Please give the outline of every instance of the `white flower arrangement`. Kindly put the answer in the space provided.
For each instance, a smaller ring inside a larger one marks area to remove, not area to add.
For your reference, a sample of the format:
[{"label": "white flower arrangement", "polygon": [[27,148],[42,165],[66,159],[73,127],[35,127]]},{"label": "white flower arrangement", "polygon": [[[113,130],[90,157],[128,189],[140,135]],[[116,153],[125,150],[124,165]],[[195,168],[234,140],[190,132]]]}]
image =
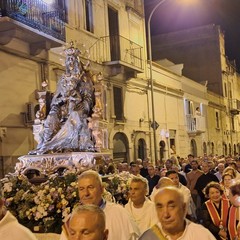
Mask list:
[{"label": "white flower arrangement", "polygon": [[3,194],[5,199],[5,203],[8,209],[18,218],[19,222],[32,230],[37,226],[42,232],[53,232],[60,233],[63,219],[69,214],[76,203],[79,202],[77,184],[77,173],[73,171],[71,172],[66,172],[63,176],[59,176],[56,174],[50,175],[47,181],[39,185],[31,184],[24,175],[14,174],[10,174],[1,180],[3,187]]},{"label": "white flower arrangement", "polygon": [[[75,205],[79,202],[77,182],[77,178],[80,173],[75,170],[68,170],[60,176],[57,174],[50,174],[47,181],[39,185],[35,185],[29,182],[29,181],[25,175],[17,174],[9,174],[4,178],[0,180],[2,186],[5,203],[9,211],[11,211],[14,216],[16,216],[19,222],[32,230],[39,229],[36,231],[47,232],[60,233],[64,219],[70,214]],[[121,173],[107,176],[103,180],[105,188],[103,196],[107,201],[111,201],[122,202],[119,200],[126,198],[127,200],[127,194],[129,186],[129,182],[133,175],[126,172]],[[121,199],[116,198],[121,195]]]}]

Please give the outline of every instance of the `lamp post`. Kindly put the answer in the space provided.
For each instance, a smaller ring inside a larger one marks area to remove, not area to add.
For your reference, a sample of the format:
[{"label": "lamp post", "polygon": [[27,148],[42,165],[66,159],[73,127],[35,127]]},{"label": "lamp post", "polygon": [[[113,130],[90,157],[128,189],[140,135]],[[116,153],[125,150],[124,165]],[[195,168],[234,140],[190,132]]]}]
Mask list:
[{"label": "lamp post", "polygon": [[152,56],[151,37],[151,29],[150,25],[152,17],[152,16],[157,8],[161,5],[168,0],[162,0],[153,8],[149,15],[147,25],[148,44],[149,55],[149,59],[150,69],[149,67],[150,72],[150,76],[151,94],[152,114],[152,125],[153,131],[154,149],[154,161],[156,165],[157,163],[157,151],[156,134],[156,130],[157,126],[155,119],[155,114],[154,95],[153,83],[152,70]]}]

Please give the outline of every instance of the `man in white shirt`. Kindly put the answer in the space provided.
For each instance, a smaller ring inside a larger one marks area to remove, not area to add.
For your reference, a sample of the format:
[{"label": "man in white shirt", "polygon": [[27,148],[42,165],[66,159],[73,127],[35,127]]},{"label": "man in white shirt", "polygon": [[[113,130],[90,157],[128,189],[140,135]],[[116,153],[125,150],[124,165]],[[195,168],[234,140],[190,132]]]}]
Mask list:
[{"label": "man in white shirt", "polygon": [[31,231],[27,228],[21,225],[13,215],[8,211],[6,209],[4,206],[4,203],[2,198],[1,195],[2,190],[0,185],[0,239],[3,240],[37,240],[37,239]]},{"label": "man in white shirt", "polygon": [[146,179],[142,177],[133,177],[131,180],[130,184],[129,193],[129,200],[125,207],[136,223],[142,234],[144,232],[158,222],[157,216],[154,203],[145,196],[148,194],[148,184],[147,179]]},{"label": "man in white shirt", "polygon": [[209,230],[205,228],[200,224],[196,224],[190,221],[185,219],[186,206],[183,195],[180,189],[178,189],[175,187],[167,187],[160,189],[155,198],[155,204],[159,222],[151,228],[144,233],[138,240],[197,240],[201,239],[208,240],[215,240],[215,237],[211,234]]},{"label": "man in white shirt", "polygon": [[214,174],[218,179],[220,183],[222,180],[222,176],[224,169],[225,168],[224,163],[220,163],[222,162],[218,163],[217,167],[218,171],[215,173]]},{"label": "man in white shirt", "polygon": [[[106,229],[109,229],[108,239],[113,240],[134,240],[138,238],[140,234],[139,230],[136,224],[125,209],[121,206],[117,204],[105,201],[102,197],[104,187],[103,187],[101,178],[96,171],[91,170],[87,170],[80,175],[78,181],[78,187],[80,202],[84,205],[89,204],[93,204],[99,206],[104,211],[106,218]],[[63,230],[61,235],[60,240],[65,240],[68,238]],[[65,229],[68,229],[69,219],[65,224]]]}]

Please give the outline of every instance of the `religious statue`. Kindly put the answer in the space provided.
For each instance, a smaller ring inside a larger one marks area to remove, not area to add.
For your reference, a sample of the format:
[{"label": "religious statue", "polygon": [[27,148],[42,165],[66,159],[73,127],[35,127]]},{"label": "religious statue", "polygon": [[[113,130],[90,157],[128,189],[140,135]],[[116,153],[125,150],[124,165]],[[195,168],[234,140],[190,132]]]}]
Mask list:
[{"label": "religious statue", "polygon": [[39,134],[39,140],[37,148],[28,154],[39,154],[59,152],[84,151],[95,151],[91,130],[88,126],[88,120],[92,113],[95,102],[94,89],[92,75],[88,68],[89,64],[85,64],[79,59],[80,52],[76,47],[75,49],[72,42],[71,46],[65,50],[66,58],[65,62],[66,66],[66,72],[62,75],[57,84],[57,88],[54,94],[51,102],[49,114],[43,122],[43,126],[41,131]]}]

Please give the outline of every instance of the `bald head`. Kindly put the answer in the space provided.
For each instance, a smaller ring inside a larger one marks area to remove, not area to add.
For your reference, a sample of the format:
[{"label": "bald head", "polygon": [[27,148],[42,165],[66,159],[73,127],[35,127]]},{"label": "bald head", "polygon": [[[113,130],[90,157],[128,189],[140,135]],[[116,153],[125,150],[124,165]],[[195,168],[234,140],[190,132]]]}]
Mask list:
[{"label": "bald head", "polygon": [[174,186],[174,182],[169,178],[167,177],[161,177],[158,182],[158,188],[161,188],[169,186]]},{"label": "bald head", "polygon": [[163,187],[160,189],[159,190],[155,197],[155,204],[156,202],[159,198],[161,198],[165,196],[171,195],[172,198],[175,199],[181,204],[181,203],[184,204],[184,196],[180,190],[173,185],[174,184],[172,180],[166,177],[166,178],[170,180],[171,182],[168,182],[168,181],[164,179],[164,182],[165,180],[168,185],[170,183],[170,185],[161,186]]},{"label": "bald head", "polygon": [[[70,240],[81,239],[86,238],[86,239],[97,240],[106,240],[108,236],[108,230],[105,229],[105,215],[102,209],[95,205],[78,205],[74,210],[69,221],[69,238]],[[88,238],[85,237],[89,234]]]}]

